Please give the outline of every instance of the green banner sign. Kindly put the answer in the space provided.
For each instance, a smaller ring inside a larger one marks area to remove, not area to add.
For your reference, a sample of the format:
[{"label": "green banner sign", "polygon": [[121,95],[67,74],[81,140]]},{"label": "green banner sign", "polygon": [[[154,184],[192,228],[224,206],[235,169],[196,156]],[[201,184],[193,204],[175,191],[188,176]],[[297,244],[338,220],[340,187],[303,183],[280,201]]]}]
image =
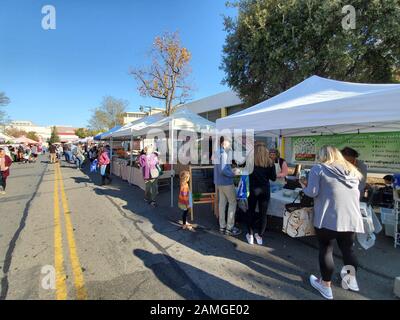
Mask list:
[{"label": "green banner sign", "polygon": [[373,133],[351,134],[347,134],[320,136],[292,137],[293,157],[292,161],[297,162],[315,162],[320,148],[325,145],[331,145],[341,149],[347,146],[357,150],[360,154],[360,160],[362,160],[368,165],[369,169],[380,171],[395,172],[400,172],[400,132],[390,132],[386,133]]}]

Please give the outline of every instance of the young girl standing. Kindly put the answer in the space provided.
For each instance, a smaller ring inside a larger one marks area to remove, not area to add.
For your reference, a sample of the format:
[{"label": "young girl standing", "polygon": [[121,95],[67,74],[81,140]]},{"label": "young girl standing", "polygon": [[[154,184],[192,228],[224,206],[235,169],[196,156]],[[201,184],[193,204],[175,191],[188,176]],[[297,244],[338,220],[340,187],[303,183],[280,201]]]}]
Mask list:
[{"label": "young girl standing", "polygon": [[189,187],[190,173],[187,171],[182,171],[180,175],[180,190],[178,200],[178,206],[182,211],[183,209],[182,220],[182,227],[183,229],[192,230],[193,228],[192,224],[187,223],[187,217],[190,206],[189,194],[190,192]]}]

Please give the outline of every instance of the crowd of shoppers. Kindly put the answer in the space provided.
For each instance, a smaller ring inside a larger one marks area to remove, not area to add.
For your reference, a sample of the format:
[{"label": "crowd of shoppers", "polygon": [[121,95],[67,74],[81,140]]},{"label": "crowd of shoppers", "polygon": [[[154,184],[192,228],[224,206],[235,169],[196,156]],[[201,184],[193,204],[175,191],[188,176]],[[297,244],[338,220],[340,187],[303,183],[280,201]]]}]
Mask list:
[{"label": "crowd of shoppers", "polygon": [[[319,246],[319,257],[320,277],[311,275],[309,279],[311,286],[327,299],[333,299],[332,288],[332,279],[335,269],[333,249],[336,242],[342,253],[344,265],[349,266],[356,272],[358,264],[353,250],[356,234],[365,232],[360,209],[360,198],[366,185],[367,175],[367,166],[359,159],[359,154],[354,149],[345,148],[341,151],[331,146],[324,146],[319,152],[318,163],[311,168],[308,179],[301,178],[300,182],[305,195],[314,199],[314,215],[313,222]],[[290,172],[286,162],[275,149],[269,150],[264,142],[256,142],[254,148],[254,170],[249,174],[248,208],[245,213],[247,229],[246,238],[248,243],[262,245],[267,228],[267,214],[271,195],[270,183],[277,181],[283,182]],[[237,203],[237,195],[233,179],[242,174],[241,170],[232,166],[231,140],[221,138],[219,146],[213,157],[214,163],[214,182],[218,196],[219,229],[222,234],[230,236],[239,236],[241,232],[236,223]],[[99,169],[102,185],[110,184],[112,180],[110,175],[111,151],[108,146],[90,146],[79,144],[75,146],[70,144],[58,145],[49,145],[50,162],[54,163],[64,155],[66,162],[75,163],[79,170],[87,159]],[[156,199],[158,192],[158,179],[161,173],[159,156],[152,146],[146,146],[136,162],[141,168],[145,185],[144,200],[153,206],[157,206]],[[24,155],[37,155],[41,150],[36,147],[26,148],[0,148],[0,194],[5,194],[11,163],[25,159]],[[189,184],[190,174],[187,170],[180,173],[180,184],[178,206],[182,211],[182,229],[193,230],[193,226],[187,222],[187,218],[191,205]],[[356,275],[354,275],[349,277],[348,288],[353,291],[359,291]]]}]

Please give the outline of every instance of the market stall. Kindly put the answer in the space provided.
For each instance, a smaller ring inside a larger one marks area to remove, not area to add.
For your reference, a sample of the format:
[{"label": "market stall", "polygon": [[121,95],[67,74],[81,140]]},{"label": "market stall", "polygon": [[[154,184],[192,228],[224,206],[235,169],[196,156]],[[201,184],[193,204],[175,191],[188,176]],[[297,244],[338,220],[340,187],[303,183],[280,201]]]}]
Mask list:
[{"label": "market stall", "polygon": [[28,138],[25,136],[21,136],[21,137],[14,139],[14,140],[16,144],[33,145],[37,145],[40,143],[38,142]]},{"label": "market stall", "polygon": [[[158,114],[144,118],[144,120],[132,123],[132,126],[125,128],[123,132],[115,132],[111,137],[116,138],[129,134],[133,137],[134,136],[147,137],[151,142],[154,137],[160,136],[160,132],[167,134],[163,139],[168,140],[168,149],[160,152],[165,152],[169,154],[168,161],[171,165],[170,170],[164,172],[163,177],[169,177],[171,186],[171,206],[173,206],[173,182],[176,171],[174,170],[174,166],[177,162],[177,156],[176,152],[178,144],[178,132],[183,130],[198,133],[204,130],[210,132],[214,129],[215,125],[211,122],[200,116],[186,109],[180,109],[168,117],[163,116]],[[157,121],[154,120],[158,117]]]},{"label": "market stall", "polygon": [[13,143],[15,142],[15,138],[7,135],[3,133],[0,132],[0,143],[6,143],[8,142]]},{"label": "market stall", "polygon": [[[368,157],[368,153],[363,150],[362,155],[366,156],[366,163],[370,169],[374,169],[389,173],[400,172],[400,114],[400,84],[364,84],[344,82],[327,79],[316,76],[312,76],[288,90],[274,97],[235,114],[218,120],[216,125],[218,130],[227,129],[247,129],[255,131],[256,136],[269,136],[278,138],[282,153],[291,149],[293,156],[288,157],[296,163],[314,163],[316,159],[316,151],[320,145],[329,143],[339,147],[350,144],[356,148],[360,148],[368,143],[381,157],[376,162],[376,156]],[[298,149],[293,151],[294,144]],[[271,197],[275,197],[274,192]],[[387,147],[383,148],[384,143]]]}]

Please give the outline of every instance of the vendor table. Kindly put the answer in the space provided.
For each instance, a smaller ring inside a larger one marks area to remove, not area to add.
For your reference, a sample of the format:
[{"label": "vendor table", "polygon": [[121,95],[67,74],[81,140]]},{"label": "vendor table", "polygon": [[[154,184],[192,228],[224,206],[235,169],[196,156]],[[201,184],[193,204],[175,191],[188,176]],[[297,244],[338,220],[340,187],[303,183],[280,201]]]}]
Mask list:
[{"label": "vendor table", "polygon": [[[268,208],[267,214],[273,216],[280,217],[282,218],[285,211],[285,205],[288,204],[292,203],[295,201],[294,192],[294,190],[286,190],[284,189],[271,193],[271,198],[269,203]],[[288,192],[292,192],[293,194],[291,197],[288,197],[284,196],[284,191]],[[296,203],[300,203],[300,199],[296,199]]]},{"label": "vendor table", "polygon": [[[134,170],[131,174],[131,179],[130,183],[139,187],[143,190],[145,190],[145,183],[143,178],[142,169],[140,168],[134,167],[130,167],[130,170]],[[162,185],[166,180],[171,178],[171,174],[173,174],[173,171],[164,171],[162,175],[158,178],[159,182],[159,186],[160,184]]]}]

